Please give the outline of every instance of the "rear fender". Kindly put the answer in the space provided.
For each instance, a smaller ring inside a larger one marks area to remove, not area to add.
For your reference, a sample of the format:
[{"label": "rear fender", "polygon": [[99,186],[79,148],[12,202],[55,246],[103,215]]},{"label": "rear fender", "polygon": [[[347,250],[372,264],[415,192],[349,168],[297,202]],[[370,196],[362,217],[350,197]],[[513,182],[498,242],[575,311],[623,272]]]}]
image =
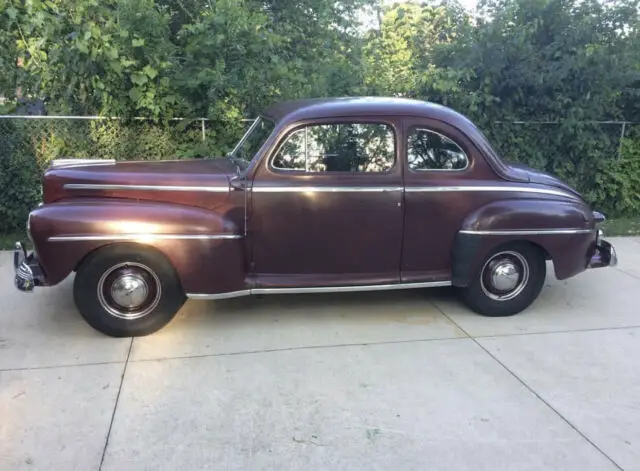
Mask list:
[{"label": "rear fender", "polygon": [[452,275],[452,283],[456,286],[468,286],[472,278],[489,252],[502,245],[512,242],[527,242],[539,247],[544,255],[553,261],[556,279],[565,279],[575,275],[586,269],[592,254],[595,249],[596,233],[592,212],[586,204],[580,201],[575,202],[552,200],[515,199],[495,202],[484,206],[471,213],[464,221],[455,239],[453,252]]},{"label": "rear fender", "polygon": [[240,231],[232,221],[233,214],[174,204],[115,199],[80,200],[74,199],[43,205],[30,214],[30,234],[34,244],[48,284],[54,285],[66,278],[91,253],[100,248],[119,243],[136,243],[159,250],[175,267],[185,293],[215,293],[243,289],[245,276],[244,242]]}]

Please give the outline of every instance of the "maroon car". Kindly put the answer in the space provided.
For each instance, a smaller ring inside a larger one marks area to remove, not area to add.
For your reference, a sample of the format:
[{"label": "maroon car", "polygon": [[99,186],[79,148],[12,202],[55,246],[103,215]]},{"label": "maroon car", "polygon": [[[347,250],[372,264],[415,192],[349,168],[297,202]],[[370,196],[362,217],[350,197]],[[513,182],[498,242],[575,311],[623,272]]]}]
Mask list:
[{"label": "maroon car", "polygon": [[100,160],[55,160],[43,179],[43,204],[29,215],[28,230],[36,251],[28,255],[20,242],[15,245],[16,286],[23,291],[59,283],[75,270],[74,295],[78,310],[93,327],[111,336],[137,336],[152,333],[170,321],[186,299],[222,299],[253,294],[338,292],[455,286],[468,306],[485,316],[507,316],[522,311],[534,301],[544,284],[547,260],[552,260],[556,278],[564,280],[590,268],[616,264],[615,251],[596,227],[605,217],[591,209],[576,191],[552,176],[521,166],[503,163],[481,132],[465,117],[446,107],[419,101],[384,98],[346,98],[288,102],[267,108],[226,158],[185,161],[119,162]]}]

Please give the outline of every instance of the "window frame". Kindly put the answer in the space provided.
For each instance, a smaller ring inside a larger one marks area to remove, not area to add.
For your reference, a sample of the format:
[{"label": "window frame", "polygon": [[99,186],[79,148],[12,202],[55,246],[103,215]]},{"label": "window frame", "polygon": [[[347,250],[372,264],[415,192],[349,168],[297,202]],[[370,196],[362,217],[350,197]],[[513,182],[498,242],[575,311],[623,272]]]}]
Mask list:
[{"label": "window frame", "polygon": [[[381,120],[371,120],[355,117],[352,119],[347,117],[328,120],[316,121],[310,121],[297,123],[285,131],[272,152],[268,157],[266,166],[269,171],[281,175],[307,175],[311,176],[330,175],[384,175],[393,174],[398,167],[400,154],[398,146],[400,142],[398,138],[399,134],[393,122]],[[349,124],[374,125],[382,125],[388,127],[393,136],[393,165],[386,170],[378,172],[328,171],[311,171],[292,169],[279,169],[272,164],[282,148],[293,134],[305,128],[313,126],[338,125],[351,125]]]},{"label": "window frame", "polygon": [[[405,155],[407,166],[407,170],[413,173],[419,174],[427,172],[445,172],[452,173],[469,171],[472,166],[472,163],[470,155],[458,141],[447,135],[441,132],[418,125],[419,126],[413,126],[408,129],[405,140]],[[420,131],[431,132],[449,140],[457,146],[466,158],[466,164],[464,168],[458,169],[415,169],[411,168],[409,160],[409,139],[411,135]]]}]

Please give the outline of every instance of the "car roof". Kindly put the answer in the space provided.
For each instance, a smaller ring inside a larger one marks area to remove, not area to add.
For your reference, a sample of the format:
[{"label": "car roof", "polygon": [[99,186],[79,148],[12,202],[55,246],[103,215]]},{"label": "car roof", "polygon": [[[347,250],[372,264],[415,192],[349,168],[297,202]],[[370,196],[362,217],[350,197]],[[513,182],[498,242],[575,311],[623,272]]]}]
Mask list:
[{"label": "car roof", "polygon": [[430,102],[412,99],[395,97],[339,97],[335,98],[319,98],[279,102],[265,109],[262,116],[275,121],[280,128],[296,122],[318,118],[347,117],[406,116],[424,117],[438,120],[453,126],[466,134],[486,156],[491,166],[501,175],[506,175],[506,167],[482,132],[478,129],[472,121],[462,114],[445,106]]},{"label": "car roof", "polygon": [[469,121],[466,117],[455,111],[444,106],[429,102],[405,98],[385,97],[340,97],[338,98],[321,98],[287,101],[272,105],[264,110],[263,115],[277,122],[284,121],[290,122],[316,118],[325,118],[351,116],[415,116],[430,117],[452,123],[459,123]]}]

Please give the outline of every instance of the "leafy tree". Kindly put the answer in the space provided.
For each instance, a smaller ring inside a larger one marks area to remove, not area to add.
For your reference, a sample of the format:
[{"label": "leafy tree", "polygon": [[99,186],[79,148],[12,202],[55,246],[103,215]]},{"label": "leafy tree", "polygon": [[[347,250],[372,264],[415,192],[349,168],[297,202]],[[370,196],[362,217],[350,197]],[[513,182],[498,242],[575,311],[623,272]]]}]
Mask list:
[{"label": "leafy tree", "polygon": [[152,116],[171,115],[178,101],[177,95],[172,91],[170,80],[174,48],[168,40],[168,15],[160,9],[155,8],[153,0],[130,2],[126,0],[76,0],[72,1],[34,0],[27,2],[13,0],[5,10],[7,27],[2,34],[14,45],[6,62],[21,63],[22,74],[12,83],[2,84],[5,91],[19,85],[26,95],[46,99],[50,109],[63,113],[86,114],[96,113],[121,115],[144,114]]},{"label": "leafy tree", "polygon": [[440,46],[458,41],[461,36],[466,33],[470,25],[470,17],[456,0],[445,0],[445,1],[417,3],[411,2],[397,3],[387,8],[383,13],[379,30],[370,31],[367,35],[367,43],[364,50],[366,71],[365,82],[373,93],[414,97],[423,95],[424,88],[428,87],[445,92],[456,87],[457,73],[448,78],[445,71],[439,68],[434,55]]},{"label": "leafy tree", "polygon": [[[416,97],[449,105],[476,120],[505,157],[554,173],[578,187],[590,201],[618,213],[633,212],[640,206],[637,157],[640,141],[634,132],[620,145],[620,126],[592,124],[604,119],[638,121],[640,114],[640,73],[639,0],[483,0],[473,17],[455,0],[402,1],[386,6],[376,0],[0,0],[0,97],[0,113],[14,110],[17,96],[44,99],[51,113],[145,116],[161,120],[176,116],[213,118],[207,130],[208,142],[199,142],[199,131],[185,121],[183,129],[167,128],[166,123],[146,125],[144,133],[129,123],[96,124],[90,143],[80,143],[68,133],[53,131],[33,137],[30,130],[10,125],[12,136],[0,136],[0,157],[5,179],[19,174],[36,182],[40,162],[62,153],[123,154],[120,158],[180,156],[209,155],[227,152],[244,128],[241,119],[255,116],[267,103],[294,98],[368,94]],[[379,26],[364,32],[360,24],[362,11],[378,11]],[[27,194],[19,211],[7,205],[10,224],[21,220],[34,194]],[[190,137],[177,144],[178,133]]]}]

